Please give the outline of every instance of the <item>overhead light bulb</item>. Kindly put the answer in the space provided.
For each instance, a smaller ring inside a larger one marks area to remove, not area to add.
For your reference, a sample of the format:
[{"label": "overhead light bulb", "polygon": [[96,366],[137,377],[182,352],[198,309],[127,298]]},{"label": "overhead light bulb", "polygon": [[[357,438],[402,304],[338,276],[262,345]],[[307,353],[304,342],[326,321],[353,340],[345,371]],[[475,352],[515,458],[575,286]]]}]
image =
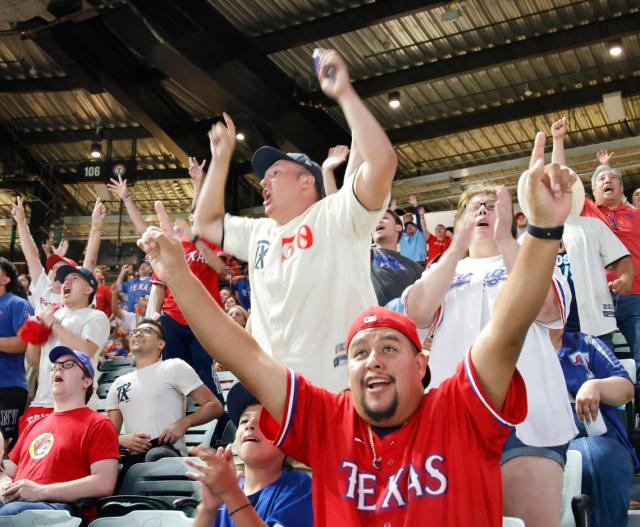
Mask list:
[{"label": "overhead light bulb", "polygon": [[533,91],[529,88],[528,84],[525,84],[525,87],[524,92],[523,92],[526,97],[529,97],[533,95]]},{"label": "overhead light bulb", "polygon": [[390,92],[388,96],[388,102],[389,106],[393,109],[395,109],[399,108],[401,104],[400,99],[400,92],[396,91],[394,92]]},{"label": "overhead light bulb", "polygon": [[621,55],[623,51],[622,44],[622,42],[618,40],[611,42],[609,48],[609,52],[612,57],[617,57]]},{"label": "overhead light bulb", "polygon": [[90,154],[91,158],[96,159],[101,158],[102,156],[101,142],[97,141],[93,141],[91,145],[91,149]]},{"label": "overhead light bulb", "polygon": [[245,140],[245,136],[242,132],[238,132],[236,135],[236,139],[239,141],[243,141]]}]

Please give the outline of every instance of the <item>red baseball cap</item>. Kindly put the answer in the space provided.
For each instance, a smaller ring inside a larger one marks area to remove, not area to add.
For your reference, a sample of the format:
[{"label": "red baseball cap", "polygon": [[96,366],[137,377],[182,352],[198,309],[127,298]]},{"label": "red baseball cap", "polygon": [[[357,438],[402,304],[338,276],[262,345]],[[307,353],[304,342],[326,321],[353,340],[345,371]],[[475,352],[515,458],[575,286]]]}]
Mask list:
[{"label": "red baseball cap", "polygon": [[63,262],[73,267],[78,267],[78,263],[69,258],[63,257],[56,254],[52,254],[47,257],[46,261],[46,265],[48,272],[55,265],[59,262]]},{"label": "red baseball cap", "polygon": [[[419,337],[415,323],[405,315],[385,308],[380,306],[373,306],[359,314],[348,329],[345,345],[347,352],[354,336],[359,332],[363,330],[378,327],[384,327],[393,329],[401,333],[410,340],[419,353],[422,349],[422,343]],[[430,371],[428,365],[423,381],[423,385],[426,389],[430,381]]]}]

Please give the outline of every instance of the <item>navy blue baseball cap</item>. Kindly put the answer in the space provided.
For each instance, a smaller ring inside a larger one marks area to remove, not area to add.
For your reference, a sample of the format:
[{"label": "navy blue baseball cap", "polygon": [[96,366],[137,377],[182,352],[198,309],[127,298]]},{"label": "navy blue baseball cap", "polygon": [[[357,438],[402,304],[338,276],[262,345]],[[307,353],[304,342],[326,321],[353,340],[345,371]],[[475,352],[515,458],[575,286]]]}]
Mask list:
[{"label": "navy blue baseball cap", "polygon": [[262,404],[238,381],[228,392],[226,404],[227,404],[227,410],[232,421],[238,429],[240,419],[243,413],[248,406],[256,404]]},{"label": "navy blue baseball cap", "polygon": [[93,288],[93,292],[89,296],[89,304],[91,304],[98,286],[97,280],[92,272],[88,269],[81,266],[75,267],[71,265],[63,265],[56,270],[56,278],[58,282],[63,283],[67,275],[74,273],[79,275]]},{"label": "navy blue baseball cap", "polygon": [[95,377],[95,370],[88,355],[83,352],[75,351],[65,346],[56,346],[49,352],[49,359],[52,363],[62,356],[67,355],[74,357],[92,379]]},{"label": "navy blue baseball cap", "polygon": [[320,165],[309,158],[309,156],[303,153],[287,153],[269,146],[263,146],[254,152],[251,162],[253,170],[260,179],[263,179],[267,170],[276,162],[280,160],[284,160],[291,161],[303,167],[313,175],[321,195],[324,195],[324,190],[322,173],[322,169]]}]

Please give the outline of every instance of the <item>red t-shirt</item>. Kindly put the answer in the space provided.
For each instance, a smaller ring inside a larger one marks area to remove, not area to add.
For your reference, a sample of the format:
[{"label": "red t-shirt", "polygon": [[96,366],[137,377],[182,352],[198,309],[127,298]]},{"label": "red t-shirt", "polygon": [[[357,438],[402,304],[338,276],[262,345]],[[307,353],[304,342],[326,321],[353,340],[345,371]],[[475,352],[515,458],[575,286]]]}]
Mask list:
[{"label": "red t-shirt", "polygon": [[20,436],[15,446],[9,455],[10,460],[19,467],[14,480],[27,479],[40,484],[49,484],[75,480],[91,474],[90,465],[96,462],[107,459],[119,459],[118,435],[110,419],[87,407],[83,407],[72,410],[52,413],[43,418],[31,423]]},{"label": "red t-shirt", "polygon": [[527,410],[526,388],[520,374],[515,371],[502,411],[493,407],[479,385],[468,353],[455,375],[425,395],[419,408],[403,426],[381,439],[372,431],[376,453],[381,459],[382,468],[378,471],[373,465],[367,423],[356,413],[349,390],[336,394],[314,386],[302,377],[289,371],[286,403],[281,426],[266,412],[261,412],[260,429],[287,455],[312,467],[314,523],[316,527],[350,527],[355,525],[407,527],[427,524],[431,527],[457,526],[494,527],[501,525],[503,508],[500,460],[503,445],[514,424],[524,420]]},{"label": "red t-shirt", "polygon": [[[223,308],[219,293],[219,278],[217,272],[206,263],[204,257],[195,244],[190,241],[182,241],[185,256],[189,267],[193,273],[204,285],[207,290],[216,302]],[[183,326],[188,324],[179,308],[171,291],[154,275],[151,281],[155,284],[165,286],[166,290],[162,308],[162,312]],[[208,241],[200,238],[210,249],[216,253],[222,252],[222,248]]]},{"label": "red t-shirt", "polygon": [[96,291],[95,298],[96,309],[103,311],[109,318],[112,311],[111,303],[112,305],[112,293],[110,287],[104,284],[99,285]]},{"label": "red t-shirt", "polygon": [[[640,294],[640,210],[634,208],[628,205],[623,204],[613,210],[603,205],[598,205],[591,200],[587,198],[580,216],[594,217],[604,221],[630,252],[635,272],[636,272],[631,291],[634,294]],[[615,272],[611,273],[607,273],[609,281],[615,277]]]},{"label": "red t-shirt", "polygon": [[447,236],[443,240],[439,240],[434,234],[430,234],[427,241],[428,247],[428,263],[433,262],[433,260],[446,251],[451,244],[452,238]]}]

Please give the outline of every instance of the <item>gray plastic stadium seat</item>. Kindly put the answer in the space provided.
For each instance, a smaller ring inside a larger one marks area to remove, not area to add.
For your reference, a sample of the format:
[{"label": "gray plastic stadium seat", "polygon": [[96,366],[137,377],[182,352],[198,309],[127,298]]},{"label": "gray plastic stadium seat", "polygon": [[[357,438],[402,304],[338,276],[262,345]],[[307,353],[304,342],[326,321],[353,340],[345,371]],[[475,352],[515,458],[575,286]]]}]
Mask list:
[{"label": "gray plastic stadium seat", "polygon": [[97,396],[100,398],[106,398],[110,387],[111,387],[112,382],[104,384],[99,384],[97,388]]},{"label": "gray plastic stadium seat", "polygon": [[107,361],[103,361],[98,369],[101,371],[108,371],[113,370],[124,367],[130,367],[135,365],[135,359],[132,357],[121,357],[123,358],[118,358]]},{"label": "gray plastic stadium seat", "polygon": [[[164,458],[151,463],[142,463],[134,465],[129,469],[119,490],[119,495],[138,495],[160,497],[168,496],[173,498],[188,497],[199,498],[199,488],[197,482],[188,479],[185,475],[188,469],[182,457],[175,457],[171,458]],[[199,458],[191,458],[196,460]]]},{"label": "gray plastic stadium seat", "polygon": [[525,525],[524,521],[518,518],[508,517],[503,517],[502,527],[525,527]]},{"label": "gray plastic stadium seat", "polygon": [[217,421],[214,419],[213,421],[200,425],[193,426],[188,429],[185,434],[185,441],[187,448],[201,444],[204,444],[210,447]]},{"label": "gray plastic stadium seat", "polygon": [[5,527],[40,527],[44,526],[65,527],[77,527],[81,524],[81,519],[70,515],[69,511],[39,510],[29,510],[13,516],[6,516],[0,517],[0,526]]},{"label": "gray plastic stadium seat", "polygon": [[92,522],[88,527],[185,527],[190,527],[194,525],[194,520],[186,517],[181,511],[133,511],[122,517],[110,517],[100,518]]},{"label": "gray plastic stadium seat", "polygon": [[99,385],[101,384],[110,383],[117,379],[120,376],[135,370],[136,368],[132,366],[118,368],[113,370],[105,371],[100,375],[98,377],[97,381]]}]

